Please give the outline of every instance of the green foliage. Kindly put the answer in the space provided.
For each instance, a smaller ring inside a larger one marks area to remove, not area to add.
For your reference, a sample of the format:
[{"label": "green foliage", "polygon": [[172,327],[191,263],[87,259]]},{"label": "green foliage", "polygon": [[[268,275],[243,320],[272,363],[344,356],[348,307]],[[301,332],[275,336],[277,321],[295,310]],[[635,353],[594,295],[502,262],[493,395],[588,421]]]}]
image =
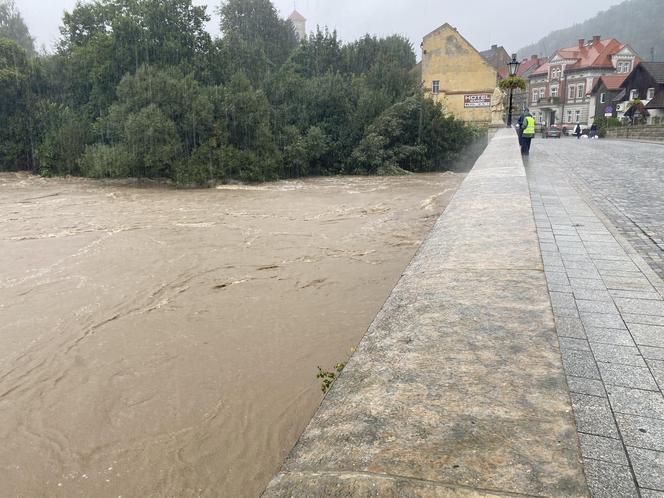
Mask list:
[{"label": "green foliage", "polygon": [[15,42],[25,50],[30,55],[34,55],[34,41],[30,34],[28,29],[21,15],[16,8],[13,0],[0,0],[0,37],[7,38]]},{"label": "green foliage", "polygon": [[[193,6],[193,0],[96,0],[78,4],[64,16],[61,39],[55,54],[32,57],[15,42],[0,36],[0,170],[27,169],[46,175],[80,174],[98,178],[133,177],[168,178],[183,186],[208,186],[227,181],[264,181],[287,177],[349,173],[390,174],[443,168],[474,136],[474,130],[443,114],[443,109],[421,95],[412,45],[400,35],[383,38],[368,35],[353,43],[342,44],[335,33],[321,28],[298,44],[291,22],[280,19],[270,0],[226,0],[219,9],[223,37],[212,42],[204,27],[209,18],[204,7]],[[7,24],[0,15],[0,29]]]},{"label": "green foliage", "polygon": [[334,371],[324,371],[319,365],[318,373],[315,377],[322,380],[321,389],[323,393],[327,392],[346,366],[346,363],[339,363],[334,366]]},{"label": "green foliage", "polygon": [[524,91],[526,90],[526,83],[525,79],[517,76],[511,76],[503,79],[499,82],[499,88],[504,91],[507,91],[517,89]]}]

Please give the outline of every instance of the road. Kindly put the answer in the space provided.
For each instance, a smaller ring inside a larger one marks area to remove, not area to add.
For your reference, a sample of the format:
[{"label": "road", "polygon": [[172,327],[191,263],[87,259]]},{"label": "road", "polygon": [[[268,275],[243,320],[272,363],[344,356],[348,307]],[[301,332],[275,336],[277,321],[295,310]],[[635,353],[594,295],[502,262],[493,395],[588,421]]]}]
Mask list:
[{"label": "road", "polygon": [[533,157],[552,162],[567,179],[585,195],[589,195],[602,212],[648,263],[659,276],[664,279],[664,145],[614,140],[577,140],[570,138],[566,139],[535,140],[533,148]]}]

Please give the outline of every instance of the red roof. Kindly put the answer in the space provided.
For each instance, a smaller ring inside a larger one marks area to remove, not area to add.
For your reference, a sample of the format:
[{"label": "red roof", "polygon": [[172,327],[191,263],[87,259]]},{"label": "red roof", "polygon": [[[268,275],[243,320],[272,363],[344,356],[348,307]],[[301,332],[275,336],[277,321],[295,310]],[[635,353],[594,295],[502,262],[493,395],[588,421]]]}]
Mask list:
[{"label": "red roof", "polygon": [[296,22],[302,22],[306,21],[306,17],[305,19],[297,10],[294,10],[292,14],[287,19]]},{"label": "red roof", "polygon": [[605,87],[610,91],[615,91],[619,89],[627,77],[628,76],[627,72],[622,74],[601,75],[595,83],[595,86],[599,84],[600,81],[604,83]]},{"label": "red roof", "polygon": [[[517,71],[517,76],[523,77],[524,74],[534,67],[539,66],[541,60],[536,58],[528,58],[522,60],[520,65]],[[498,72],[500,78],[504,79],[508,77],[508,69],[506,66],[501,68]]]},{"label": "red roof", "polygon": [[546,62],[548,63],[543,64],[529,76],[533,76],[548,75],[550,67],[550,63]]},{"label": "red roof", "polygon": [[575,63],[567,66],[567,70],[572,70],[586,68],[613,68],[611,57],[627,46],[613,38],[603,40],[597,39],[589,41],[582,46],[577,46],[560,49],[556,52],[561,58],[576,60]]}]

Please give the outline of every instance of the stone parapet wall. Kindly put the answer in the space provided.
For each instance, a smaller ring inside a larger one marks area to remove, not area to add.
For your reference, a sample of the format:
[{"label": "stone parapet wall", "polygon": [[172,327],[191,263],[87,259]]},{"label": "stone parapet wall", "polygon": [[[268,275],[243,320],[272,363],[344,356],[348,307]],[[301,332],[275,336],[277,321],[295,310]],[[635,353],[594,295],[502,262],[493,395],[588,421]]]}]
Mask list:
[{"label": "stone parapet wall", "polygon": [[606,138],[639,140],[650,141],[659,141],[664,142],[664,125],[652,125],[648,126],[628,126],[612,128],[607,129]]},{"label": "stone parapet wall", "polygon": [[369,496],[439,498],[457,496],[588,496],[574,421],[545,278],[528,184],[514,130],[500,129],[495,134],[402,277],[283,466],[264,493],[264,498]]}]

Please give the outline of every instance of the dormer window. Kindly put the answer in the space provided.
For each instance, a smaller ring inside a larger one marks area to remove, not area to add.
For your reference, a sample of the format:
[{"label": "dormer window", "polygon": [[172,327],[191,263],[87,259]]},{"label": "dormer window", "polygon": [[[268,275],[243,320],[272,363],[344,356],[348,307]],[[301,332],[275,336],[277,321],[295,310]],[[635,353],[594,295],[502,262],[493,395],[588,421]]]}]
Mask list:
[{"label": "dormer window", "polygon": [[631,63],[629,62],[618,62],[617,67],[617,72],[620,73],[629,73],[631,69]]},{"label": "dormer window", "polygon": [[630,92],[630,102],[639,98],[639,93],[637,89],[632,89]]}]

